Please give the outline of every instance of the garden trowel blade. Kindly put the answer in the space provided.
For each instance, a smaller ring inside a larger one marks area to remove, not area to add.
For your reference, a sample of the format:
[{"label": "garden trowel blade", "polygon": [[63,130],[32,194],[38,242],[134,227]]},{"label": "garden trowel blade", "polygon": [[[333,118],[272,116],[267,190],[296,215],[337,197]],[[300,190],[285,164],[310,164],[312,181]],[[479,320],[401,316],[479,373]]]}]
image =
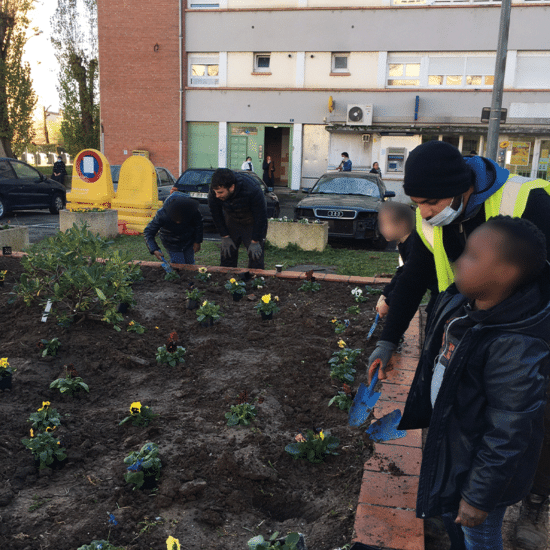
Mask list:
[{"label": "garden trowel blade", "polygon": [[170,273],[174,271],[173,270],[170,265],[162,255],[162,259],[161,264],[166,273]]},{"label": "garden trowel blade", "polygon": [[378,371],[376,371],[370,384],[367,388],[364,384],[360,384],[349,412],[349,426],[359,426],[365,422],[378,400],[381,394],[373,391],[378,379]]},{"label": "garden trowel blade", "polygon": [[404,430],[398,430],[397,427],[401,419],[401,410],[396,409],[370,425],[366,432],[370,437],[371,440],[375,442],[380,442],[402,438],[406,436],[407,432]]},{"label": "garden trowel blade", "polygon": [[368,342],[372,336],[378,324],[380,317],[378,313],[377,313],[375,317],[375,319],[367,335],[366,340]]}]

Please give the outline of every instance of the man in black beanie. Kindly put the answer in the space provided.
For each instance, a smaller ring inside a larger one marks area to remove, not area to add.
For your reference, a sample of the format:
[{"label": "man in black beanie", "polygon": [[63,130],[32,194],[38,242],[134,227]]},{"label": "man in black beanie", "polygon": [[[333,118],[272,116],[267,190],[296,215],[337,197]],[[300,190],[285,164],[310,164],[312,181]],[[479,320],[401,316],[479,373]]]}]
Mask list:
[{"label": "man in black beanie", "polygon": [[[406,330],[418,307],[430,281],[436,273],[440,292],[444,290],[454,281],[452,266],[464,250],[467,237],[489,218],[499,214],[525,218],[534,223],[544,234],[550,247],[550,182],[514,176],[491,160],[478,156],[464,158],[454,146],[442,141],[430,141],[415,148],[410,154],[405,164],[404,191],[417,206],[417,229],[409,258],[392,293],[392,305],[387,316],[380,339],[369,359],[369,382],[378,368],[380,380],[386,378],[385,371],[401,335]],[[516,526],[516,547],[531,550],[545,549],[548,536],[548,498],[550,494],[550,405],[546,410],[544,443],[531,493],[523,502],[521,515]]]},{"label": "man in black beanie", "polygon": [[174,264],[195,264],[194,254],[200,250],[203,239],[203,220],[198,208],[199,203],[195,200],[180,192],[175,191],[165,201],[162,207],[144,230],[145,241],[150,253],[155,255],[158,259],[162,261],[162,252],[156,242],[155,237],[159,231],[162,243],[170,255],[170,262]]}]

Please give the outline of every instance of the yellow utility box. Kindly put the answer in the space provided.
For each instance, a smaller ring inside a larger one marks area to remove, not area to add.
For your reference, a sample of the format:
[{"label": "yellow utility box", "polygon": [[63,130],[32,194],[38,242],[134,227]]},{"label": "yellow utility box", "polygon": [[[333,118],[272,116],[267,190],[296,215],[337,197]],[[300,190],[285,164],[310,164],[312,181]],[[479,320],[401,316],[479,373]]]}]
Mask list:
[{"label": "yellow utility box", "polygon": [[132,155],[137,156],[143,156],[147,158],[148,159],[150,158],[149,153],[149,151],[145,150],[133,150],[132,153]]},{"label": "yellow utility box", "polygon": [[109,162],[102,153],[94,149],[85,149],[76,156],[74,161],[71,192],[67,193],[67,209],[72,211],[82,209],[104,208],[108,209],[111,208],[111,202],[114,197],[114,191]]},{"label": "yellow utility box", "polygon": [[112,208],[118,210],[118,219],[120,223],[125,223],[127,229],[142,232],[145,227],[155,215],[157,211],[162,205],[162,201],[158,201],[157,177],[153,164],[144,156],[136,155],[128,158],[121,166],[117,191],[115,197],[112,201]]}]

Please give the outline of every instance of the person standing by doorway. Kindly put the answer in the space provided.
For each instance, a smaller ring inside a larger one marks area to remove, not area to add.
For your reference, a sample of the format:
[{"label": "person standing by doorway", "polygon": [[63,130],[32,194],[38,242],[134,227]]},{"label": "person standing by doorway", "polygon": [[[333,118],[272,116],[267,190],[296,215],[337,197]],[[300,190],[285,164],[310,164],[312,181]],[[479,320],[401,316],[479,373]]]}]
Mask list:
[{"label": "person standing by doorway", "polygon": [[275,169],[273,161],[271,157],[268,154],[263,162],[263,180],[269,188],[274,188],[274,173]]},{"label": "person standing by doorway", "polygon": [[378,175],[381,179],[382,176],[380,168],[378,162],[374,162],[371,169],[369,173],[373,173]]},{"label": "person standing by doorway", "polygon": [[67,175],[66,167],[61,156],[62,155],[58,155],[57,160],[53,166],[51,179],[60,183],[64,185],[65,176]]},{"label": "person standing by doorway", "polygon": [[351,171],[352,169],[352,161],[351,161],[347,152],[342,152],[341,157],[342,155],[342,160],[340,164],[337,169],[339,171]]},{"label": "person standing by doorway", "polygon": [[249,155],[246,159],[246,161],[242,164],[241,169],[241,170],[250,171],[254,171],[252,161],[252,159]]}]

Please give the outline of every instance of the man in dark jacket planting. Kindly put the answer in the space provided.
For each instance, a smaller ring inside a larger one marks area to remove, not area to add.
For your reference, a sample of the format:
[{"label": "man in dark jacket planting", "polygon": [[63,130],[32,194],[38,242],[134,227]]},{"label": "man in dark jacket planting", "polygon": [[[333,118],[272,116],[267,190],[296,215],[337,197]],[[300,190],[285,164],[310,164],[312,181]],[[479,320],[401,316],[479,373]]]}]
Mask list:
[{"label": "man in dark jacket planting", "polygon": [[249,260],[248,267],[255,269],[264,269],[264,245],[267,232],[267,207],[263,191],[249,175],[243,172],[237,173],[225,168],[218,168],[213,175],[208,200],[210,210],[215,224],[222,238],[221,245],[221,266],[230,267],[237,267],[238,259],[238,249],[242,242],[248,252]]},{"label": "man in dark jacket planting", "polygon": [[144,230],[145,241],[150,253],[155,255],[161,261],[162,253],[160,248],[156,242],[155,237],[160,230],[160,239],[170,256],[170,262],[176,264],[195,264],[194,254],[200,250],[203,239],[203,221],[198,207],[199,203],[180,192],[175,191],[165,201],[162,208],[158,210],[153,220],[148,224]]},{"label": "man in dark jacket planting", "polygon": [[506,507],[524,498],[531,488],[542,443],[546,390],[550,373],[550,273],[546,259],[546,241],[543,234],[528,220],[498,216],[476,229],[468,239],[464,252],[455,263],[455,284],[440,296],[427,329],[427,336],[399,429],[429,428],[422,462],[417,499],[417,517],[443,516],[454,550],[502,550],[501,526]]}]

